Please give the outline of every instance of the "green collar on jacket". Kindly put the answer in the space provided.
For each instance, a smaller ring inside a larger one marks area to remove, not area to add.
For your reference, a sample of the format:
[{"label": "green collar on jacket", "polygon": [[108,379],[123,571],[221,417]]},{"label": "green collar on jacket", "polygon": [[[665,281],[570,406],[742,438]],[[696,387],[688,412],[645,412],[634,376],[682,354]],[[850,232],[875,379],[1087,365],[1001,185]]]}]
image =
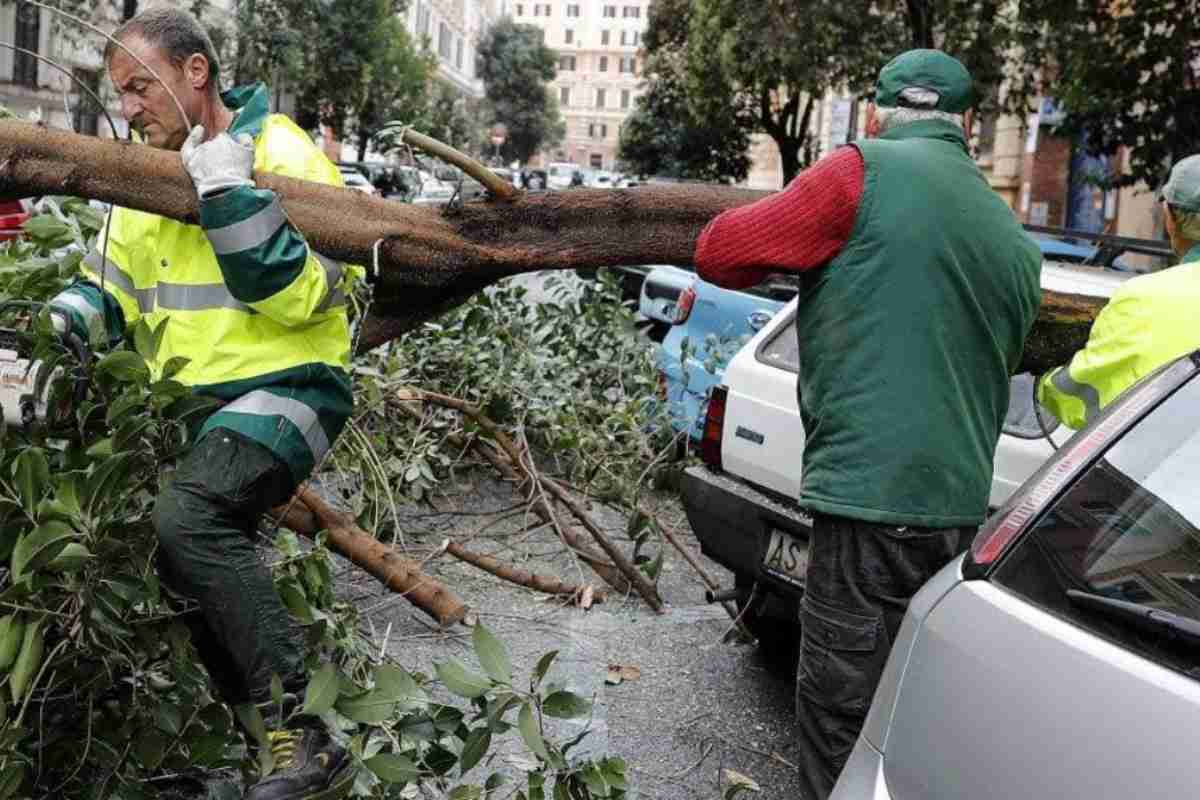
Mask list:
[{"label": "green collar on jacket", "polygon": [[1191,247],[1179,262],[1181,263],[1200,262],[1200,241]]},{"label": "green collar on jacket", "polygon": [[936,119],[929,119],[908,123],[891,128],[880,135],[879,139],[896,141],[916,138],[933,139],[949,142],[957,145],[967,152],[967,144],[963,130],[956,125],[948,121]]},{"label": "green collar on jacket", "polygon": [[235,87],[222,93],[221,98],[226,106],[237,113],[235,118],[228,131],[233,137],[245,132],[256,138],[261,131],[263,123],[269,112],[269,93],[265,84],[261,82],[256,83]]}]

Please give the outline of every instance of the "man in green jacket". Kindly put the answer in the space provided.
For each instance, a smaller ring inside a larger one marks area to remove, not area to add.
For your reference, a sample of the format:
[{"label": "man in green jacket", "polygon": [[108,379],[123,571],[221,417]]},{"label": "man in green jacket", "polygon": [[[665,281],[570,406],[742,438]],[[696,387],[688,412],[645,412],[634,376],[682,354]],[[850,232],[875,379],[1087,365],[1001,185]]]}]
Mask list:
[{"label": "man in green jacket", "polygon": [[1086,347],[1074,355],[1069,364],[1052,370],[1038,382],[1039,401],[1061,421],[1076,430],[1085,426],[1126,389],[1163,364],[1200,348],[1200,155],[1193,155],[1178,161],[1159,197],[1171,246],[1182,262],[1176,267],[1132,279],[1116,291],[1094,322]]},{"label": "man in green jacket", "polygon": [[130,52],[111,44],[104,58],[127,120],[146,144],[179,152],[199,196],[199,226],[129,209],[115,208],[107,232],[83,263],[82,278],[56,297],[51,305],[76,332],[116,341],[139,320],[162,330],[161,343],[148,364],[154,378],[165,374],[224,404],[204,422],[153,511],[163,581],[200,606],[192,640],[224,699],[232,705],[264,704],[275,770],[258,778],[245,795],[252,800],[292,800],[336,797],[347,792],[354,776],[349,755],[316,720],[288,715],[269,701],[275,675],[289,693],[301,693],[307,682],[303,636],[281,601],[252,541],[261,513],[287,500],[329,449],[351,412],[350,343],[344,280],[350,269],[313,251],[288,220],[275,193],[254,187],[254,169],[340,186],[340,173],[291,120],[268,112],[268,91],[260,84],[218,93],[219,68],[212,42],[196,18],[182,11],[162,6],[134,17],[113,34]]},{"label": "man in green jacket", "polygon": [[986,515],[994,452],[1008,406],[1009,382],[1040,303],[1040,253],[974,164],[967,147],[973,81],[961,63],[938,50],[904,52],[882,69],[867,120],[868,140],[838,149],[796,178],[783,192],[718,216],[701,234],[694,257],[701,278],[734,288],[752,285],[774,270],[799,272],[800,290],[796,317],[799,351],[798,390],[804,440],[800,504],[813,512],[797,681],[801,770],[808,800],[827,797],[854,745],[909,599],[926,580],[953,558]]}]

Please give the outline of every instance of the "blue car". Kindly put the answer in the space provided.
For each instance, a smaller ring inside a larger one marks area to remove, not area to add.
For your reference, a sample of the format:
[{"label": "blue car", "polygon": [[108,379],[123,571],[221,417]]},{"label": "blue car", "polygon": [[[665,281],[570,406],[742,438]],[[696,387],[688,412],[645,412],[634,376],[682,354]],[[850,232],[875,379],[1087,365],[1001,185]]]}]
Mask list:
[{"label": "blue car", "polygon": [[[705,402],[710,388],[721,383],[725,363],[797,293],[796,276],[779,275],[763,284],[745,291],[726,290],[704,281],[689,272],[673,267],[654,267],[642,283],[640,312],[660,328],[651,338],[658,343],[655,356],[660,376],[660,399],[669,403],[673,427],[697,442],[702,438]],[[1116,255],[1124,250],[1162,255],[1169,253],[1166,243],[1097,236],[1098,241],[1069,241],[1040,230],[1029,232],[1048,262],[1094,264],[1100,269],[1130,270]]]}]

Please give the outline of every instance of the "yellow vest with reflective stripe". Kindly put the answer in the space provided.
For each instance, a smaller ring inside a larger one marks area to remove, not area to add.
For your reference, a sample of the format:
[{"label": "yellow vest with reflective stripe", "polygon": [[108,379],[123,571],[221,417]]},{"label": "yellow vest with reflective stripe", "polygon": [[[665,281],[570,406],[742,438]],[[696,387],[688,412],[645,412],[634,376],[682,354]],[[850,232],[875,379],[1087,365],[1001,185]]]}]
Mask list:
[{"label": "yellow vest with reflective stripe", "polygon": [[1069,364],[1051,371],[1039,381],[1039,400],[1047,409],[1068,426],[1079,430],[1094,419],[1100,411],[1136,382],[1164,364],[1200,348],[1200,246],[1188,252],[1183,264],[1155,273],[1131,279],[1117,290],[1095,320],[1086,347],[1075,354]]},{"label": "yellow vest with reflective stripe", "polygon": [[[188,385],[203,386],[250,378],[317,362],[346,370],[350,364],[350,341],[344,288],[335,284],[343,279],[342,265],[310,251],[311,267],[272,301],[284,311],[282,315],[265,314],[236,299],[227,287],[208,236],[201,227],[130,209],[118,208],[113,211],[106,252],[107,268],[99,269],[100,253],[106,248],[103,238],[81,268],[85,277],[108,291],[120,304],[128,327],[142,317],[153,327],[168,319],[159,351],[149,366],[156,376],[167,361],[178,356],[190,361],[175,378]],[[343,185],[340,173],[297,126],[281,114],[267,117],[255,142],[255,169],[337,186]],[[285,317],[289,306],[297,310],[293,320]]]}]

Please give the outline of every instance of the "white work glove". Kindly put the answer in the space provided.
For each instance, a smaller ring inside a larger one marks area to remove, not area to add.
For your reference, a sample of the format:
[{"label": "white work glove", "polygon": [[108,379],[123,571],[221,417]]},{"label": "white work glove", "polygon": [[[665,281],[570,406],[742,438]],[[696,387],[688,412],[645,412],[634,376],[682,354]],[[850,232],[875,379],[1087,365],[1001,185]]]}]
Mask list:
[{"label": "white work glove", "polygon": [[192,129],[181,150],[183,165],[191,177],[200,198],[205,198],[215,193],[239,186],[253,185],[254,145],[252,137],[248,134],[240,134],[236,140],[224,131],[209,141],[204,141],[205,129],[198,124]]}]

